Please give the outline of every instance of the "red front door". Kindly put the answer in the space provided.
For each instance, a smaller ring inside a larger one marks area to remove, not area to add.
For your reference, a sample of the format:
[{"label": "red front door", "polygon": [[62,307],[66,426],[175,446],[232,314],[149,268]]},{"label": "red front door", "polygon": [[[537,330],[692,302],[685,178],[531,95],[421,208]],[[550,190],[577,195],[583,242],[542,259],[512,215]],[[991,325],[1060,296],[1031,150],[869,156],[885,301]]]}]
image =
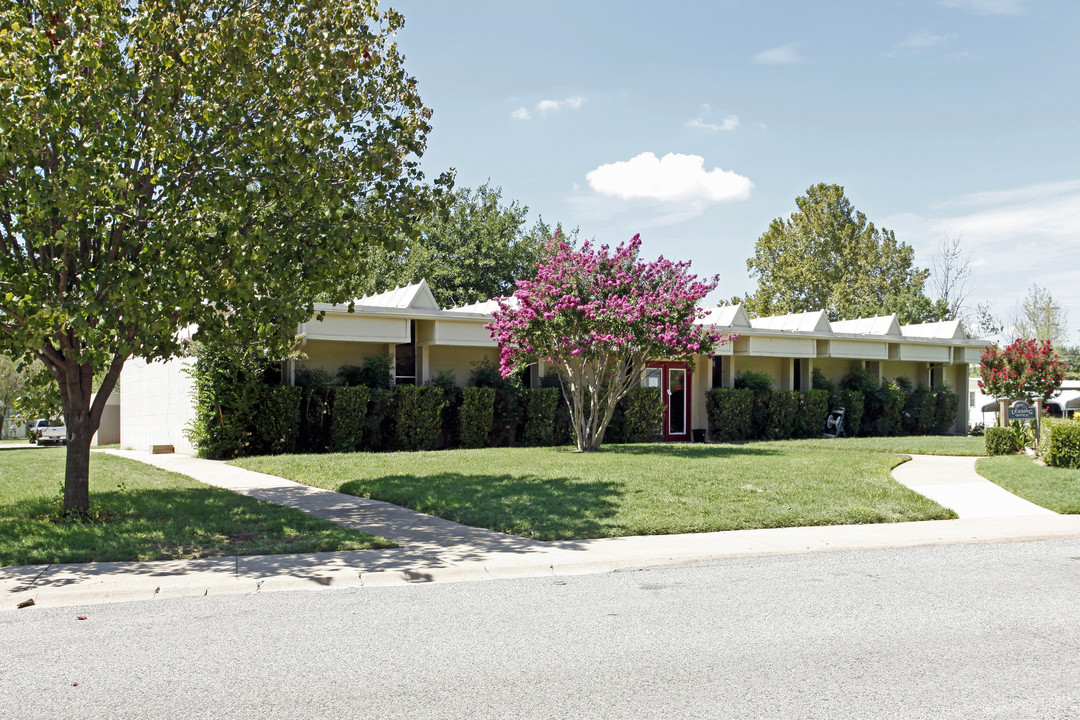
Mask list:
[{"label": "red front door", "polygon": [[645,386],[660,387],[664,407],[662,436],[665,441],[690,441],[691,395],[691,374],[689,364],[684,362],[652,362],[647,365]]}]

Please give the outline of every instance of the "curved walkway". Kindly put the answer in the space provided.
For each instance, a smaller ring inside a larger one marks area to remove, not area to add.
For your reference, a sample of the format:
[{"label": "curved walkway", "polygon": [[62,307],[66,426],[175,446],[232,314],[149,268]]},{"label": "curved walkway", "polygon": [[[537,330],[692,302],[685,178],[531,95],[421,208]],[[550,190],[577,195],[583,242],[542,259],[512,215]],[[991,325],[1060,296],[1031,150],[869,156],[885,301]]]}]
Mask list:
[{"label": "curved walkway", "polygon": [[974,459],[919,456],[893,470],[899,481],[957,511],[961,519],[863,525],[801,527],[550,542],[535,541],[459,524],[386,503],[319,489],[209,460],[180,455],[152,455],[145,452],[101,450],[143,462],[252,497],[294,507],[358,530],[381,535],[399,543],[396,549],[147,562],[129,562],[0,567],[0,610],[14,610],[17,604],[32,597],[37,605],[58,606],[211,594],[474,580],[641,569],[649,566],[739,557],[964,543],[1024,541],[1080,537],[1080,515],[1058,515],[1017,498],[974,474]]},{"label": "curved walkway", "polygon": [[895,467],[891,473],[898,482],[956,512],[959,518],[994,518],[1056,515],[1057,513],[1032,503],[1013,494],[979,475],[975,469],[975,462],[979,458],[923,455],[911,455],[912,460]]}]

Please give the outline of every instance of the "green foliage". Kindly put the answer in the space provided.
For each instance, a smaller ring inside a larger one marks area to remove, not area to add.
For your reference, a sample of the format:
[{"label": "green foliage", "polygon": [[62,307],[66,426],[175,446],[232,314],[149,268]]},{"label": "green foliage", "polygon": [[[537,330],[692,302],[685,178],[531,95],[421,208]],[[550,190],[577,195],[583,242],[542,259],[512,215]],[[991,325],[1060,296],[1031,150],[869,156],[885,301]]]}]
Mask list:
[{"label": "green foliage", "polygon": [[829,403],[831,394],[825,389],[815,389],[801,393],[798,412],[796,416],[793,429],[794,437],[811,438],[820,436],[824,431],[830,408]]},{"label": "green foliage", "polygon": [[934,433],[939,422],[938,409],[938,394],[926,388],[919,388],[908,394],[903,410],[902,427],[904,432],[910,434],[924,435]]},{"label": "green foliage", "polygon": [[513,294],[516,279],[534,278],[545,241],[552,235],[550,229],[540,220],[530,232],[524,229],[528,208],[516,202],[502,205],[500,188],[485,184],[474,190],[457,188],[442,207],[431,207],[420,215],[415,224],[419,235],[397,249],[377,247],[368,256],[369,271],[365,275],[362,292],[377,293],[426,279],[441,307],[453,307]]},{"label": "green foliage", "polygon": [[340,367],[337,374],[340,382],[347,386],[362,386],[387,390],[394,386],[393,359],[389,354],[384,353],[370,356],[364,359],[361,366],[347,365]]},{"label": "green foliage", "polygon": [[852,206],[841,186],[822,184],[809,187],[807,194],[796,199],[798,210],[787,219],[776,218],[757,241],[754,256],[747,260],[748,271],[759,281],[757,291],[742,300],[748,313],[759,316],[825,309],[832,320],[881,315],[897,311],[901,324],[944,318],[947,308],[944,303],[932,303],[922,291],[929,271],[915,267],[913,248],[897,240],[891,231],[877,228]]},{"label": "green foliage", "polygon": [[44,363],[38,359],[19,368],[15,362],[16,376],[9,379],[11,390],[15,392],[11,407],[17,417],[26,422],[41,418],[54,419],[59,418],[63,411],[63,407],[58,385]]},{"label": "green foliage", "polygon": [[524,445],[539,446],[549,446],[555,444],[555,418],[560,398],[560,392],[558,388],[548,387],[538,387],[525,390],[524,397],[525,413],[526,417],[522,440]]},{"label": "green foliage", "polygon": [[865,400],[863,394],[859,390],[849,389],[841,390],[841,395],[845,409],[845,416],[843,424],[846,435],[850,437],[855,437],[861,433],[862,421],[865,411]]},{"label": "green foliage", "polygon": [[359,385],[358,387],[337,387],[333,393],[333,407],[330,434],[330,449],[334,452],[350,452],[360,450],[363,446],[363,440],[371,389]]},{"label": "green foliage", "polygon": [[460,443],[463,448],[473,448],[488,447],[492,435],[494,406],[496,391],[491,387],[470,386],[462,389],[462,405],[460,411]]},{"label": "green foliage", "polygon": [[936,400],[932,432],[940,434],[948,431],[955,422],[960,404],[960,396],[947,387],[940,387],[935,390]]},{"label": "green foliage", "polygon": [[331,406],[334,390],[327,387],[301,386],[301,392],[298,449],[303,452],[324,452],[330,448],[330,436],[332,421]]},{"label": "green foliage", "polygon": [[787,439],[793,437],[796,419],[800,403],[800,395],[799,391],[775,390],[765,395],[765,423],[763,437],[767,439]]},{"label": "green foliage", "polygon": [[225,459],[254,454],[274,454],[294,451],[300,426],[302,392],[300,388],[291,388],[278,385],[280,375],[276,363],[269,359],[265,349],[257,346],[239,347],[208,347],[203,345],[196,348],[195,361],[190,370],[195,386],[195,417],[185,433],[196,447],[200,456],[215,459]]},{"label": "green foliage", "polygon": [[64,505],[88,508],[89,441],[105,405],[89,406],[94,376],[101,377],[100,392],[111,393],[126,358],[166,359],[183,351],[179,328],[198,327],[195,339],[207,343],[269,343],[277,355],[293,341],[291,330],[312,316],[316,294],[331,289],[332,301],[348,301],[365,268],[366,249],[409,235],[413,217],[439,196],[450,177],[440,178],[434,192],[422,188],[421,159],[432,113],[422,103],[393,38],[405,19],[369,0],[308,0],[302,3],[145,0],[28,0],[0,6],[0,344],[9,354],[42,359],[58,379],[71,439]]},{"label": "green foliage", "polygon": [[470,384],[479,387],[489,387],[495,390],[493,430],[493,444],[497,446],[509,446],[516,443],[518,428],[524,419],[524,409],[522,405],[523,387],[518,377],[504,378],[496,364],[486,359],[472,363],[472,375]]},{"label": "green foliage", "polygon": [[747,437],[752,438],[766,438],[767,424],[767,410],[769,395],[773,387],[772,377],[766,372],[746,371],[737,374],[733,383],[735,389],[747,389],[753,393],[754,398],[750,423]]},{"label": "green foliage", "polygon": [[441,389],[431,386],[400,385],[394,389],[396,410],[395,436],[397,448],[401,450],[437,450],[442,426],[442,410],[445,403],[445,396]]},{"label": "green foliage", "polygon": [[996,427],[988,427],[985,431],[985,438],[986,454],[992,456],[1010,454],[1017,452],[1021,449],[1016,440],[1013,433],[1010,428]]},{"label": "green foliage", "polygon": [[654,442],[659,439],[662,427],[663,407],[659,388],[636,387],[628,390],[626,395],[619,401],[623,408],[623,442],[632,443]]},{"label": "green foliage", "polygon": [[565,445],[573,442],[573,429],[570,416],[568,400],[563,392],[561,384],[556,374],[544,375],[540,382],[541,387],[548,388],[554,388],[558,390],[558,398],[554,420],[554,435],[553,440],[555,445]]},{"label": "green foliage", "polygon": [[365,426],[363,445],[366,450],[377,451],[387,451],[393,449],[395,438],[396,404],[396,395],[394,389],[369,388],[370,398],[367,415],[365,419]]},{"label": "green foliage", "polygon": [[1049,290],[1033,283],[1018,307],[1014,321],[1014,331],[1017,337],[1049,342],[1053,346],[1061,346],[1066,342],[1068,325],[1067,312],[1061,303],[1055,300]]},{"label": "green foliage", "polygon": [[755,394],[748,388],[736,389],[714,388],[706,393],[706,403],[710,436],[716,441],[736,441],[750,438]]},{"label": "green foliage", "polygon": [[1069,468],[1080,468],[1080,421],[1075,420],[1065,421],[1057,421],[1046,417],[1043,421],[1045,429],[1044,434],[1046,440],[1043,444],[1042,455],[1048,466]]},{"label": "green foliage", "polygon": [[811,381],[813,388],[826,391],[827,395],[828,411],[843,406],[843,401],[836,384],[830,379],[818,368],[813,368]]}]

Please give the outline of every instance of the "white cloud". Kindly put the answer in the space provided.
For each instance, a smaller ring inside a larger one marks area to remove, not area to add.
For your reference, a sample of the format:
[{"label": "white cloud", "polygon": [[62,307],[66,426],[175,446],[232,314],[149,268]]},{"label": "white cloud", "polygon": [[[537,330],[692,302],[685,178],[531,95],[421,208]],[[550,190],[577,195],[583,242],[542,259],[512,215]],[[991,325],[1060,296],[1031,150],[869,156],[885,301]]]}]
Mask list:
[{"label": "white cloud", "polygon": [[686,122],[685,126],[690,128],[707,132],[715,132],[720,131],[727,132],[734,131],[740,124],[737,116],[733,115],[728,115],[723,118],[720,124],[707,122],[703,116],[695,118]]},{"label": "white cloud", "polygon": [[940,0],[939,5],[946,7],[967,10],[980,14],[991,15],[1020,15],[1027,14],[1027,5],[1030,0]]},{"label": "white cloud", "polygon": [[706,172],[702,156],[670,153],[661,158],[650,152],[645,152],[629,160],[601,165],[585,175],[589,185],[598,193],[623,199],[650,199],[666,202],[717,202],[744,199],[748,197],[753,184],[749,179],[734,172],[715,168]]},{"label": "white cloud", "polygon": [[565,109],[576,110],[580,108],[585,101],[585,98],[578,96],[571,96],[561,100],[555,100],[545,99],[538,102],[531,111],[525,106],[520,107],[511,114],[511,118],[519,120],[529,120],[533,118],[534,113],[542,116]]},{"label": "white cloud", "polygon": [[760,52],[753,56],[752,61],[757,64],[776,65],[788,65],[802,63],[803,59],[799,53],[797,44],[787,44],[789,45],[780,46]]},{"label": "white cloud", "polygon": [[924,29],[919,31],[911,33],[903,40],[893,44],[894,50],[916,53],[936,48],[948,46],[950,40],[949,36],[934,34],[928,30]]}]

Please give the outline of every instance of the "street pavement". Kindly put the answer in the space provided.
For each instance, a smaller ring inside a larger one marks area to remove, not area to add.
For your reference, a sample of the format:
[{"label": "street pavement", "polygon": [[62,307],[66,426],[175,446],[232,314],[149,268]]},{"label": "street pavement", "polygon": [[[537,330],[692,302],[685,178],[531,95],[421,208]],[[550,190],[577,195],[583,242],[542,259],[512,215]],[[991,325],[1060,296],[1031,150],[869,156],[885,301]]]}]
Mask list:
[{"label": "street pavement", "polygon": [[250,592],[0,613],[0,717],[36,720],[59,718],[627,718],[1080,718],[1080,612],[1080,540],[966,544],[737,558],[591,574],[350,588],[335,592]]},{"label": "street pavement", "polygon": [[893,472],[897,479],[928,494],[948,491],[961,519],[904,523],[790,528],[553,542],[540,542],[462,525],[388,504],[311,487],[217,462],[185,456],[106,450],[257,498],[295,507],[354,529],[381,535],[399,543],[398,549],[306,554],[215,558],[178,561],[47,565],[0,568],[0,611],[16,611],[17,605],[31,599],[40,607],[284,590],[359,587],[585,574],[715,559],[951,544],[1080,538],[1080,516],[1061,516],[1020,500],[974,473],[974,459],[916,456]]}]

